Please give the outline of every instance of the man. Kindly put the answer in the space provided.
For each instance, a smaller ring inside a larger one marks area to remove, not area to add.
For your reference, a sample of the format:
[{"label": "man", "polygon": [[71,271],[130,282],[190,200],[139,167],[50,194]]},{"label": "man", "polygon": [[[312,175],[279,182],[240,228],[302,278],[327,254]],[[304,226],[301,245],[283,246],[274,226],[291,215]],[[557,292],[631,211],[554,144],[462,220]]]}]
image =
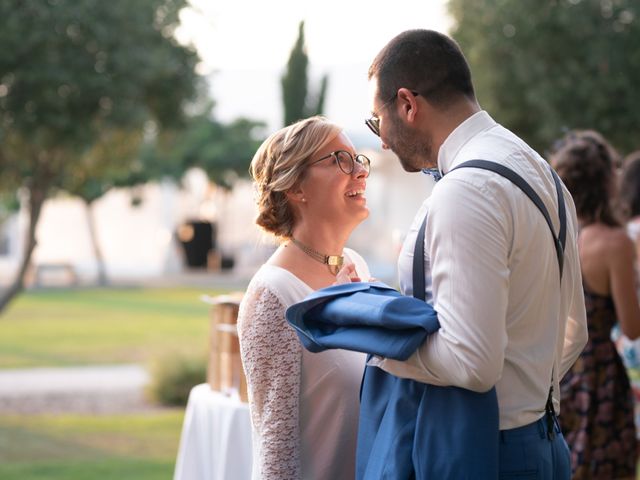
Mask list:
[{"label": "man", "polygon": [[453,169],[467,160],[481,159],[498,163],[516,172],[533,188],[550,214],[555,232],[560,229],[558,197],[552,173],[547,163],[521,139],[495,122],[477,103],[467,62],[456,43],[445,35],[429,30],[413,30],[399,34],[382,49],[370,67],[369,78],[373,96],[372,116],[366,123],[381,139],[383,148],[393,150],[405,170],[411,172],[437,168],[443,176],[417,214],[404,243],[399,260],[400,286],[405,296],[413,293],[411,269],[417,232],[426,214],[425,253],[426,298],[433,303],[441,325],[408,360],[374,359],[370,362],[397,376],[439,386],[454,386],[483,393],[495,385],[500,409],[500,474],[538,474],[527,478],[569,478],[569,453],[564,439],[545,412],[552,391],[554,412],[559,412],[559,381],[579,355],[588,338],[577,248],[577,219],[570,193],[562,187],[567,216],[564,268],[560,270],[555,244],[547,224],[535,204],[513,182],[491,171],[474,168]]}]

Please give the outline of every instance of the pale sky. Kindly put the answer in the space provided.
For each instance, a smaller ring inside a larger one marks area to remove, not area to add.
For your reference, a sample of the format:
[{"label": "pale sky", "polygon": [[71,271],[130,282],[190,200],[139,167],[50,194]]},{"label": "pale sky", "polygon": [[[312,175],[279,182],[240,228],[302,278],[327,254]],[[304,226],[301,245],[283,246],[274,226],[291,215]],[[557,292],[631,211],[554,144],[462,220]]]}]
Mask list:
[{"label": "pale sky", "polygon": [[322,74],[329,73],[329,88],[325,114],[332,120],[345,127],[356,143],[358,138],[367,134],[363,121],[370,109],[366,75],[369,64],[379,50],[394,36],[404,30],[414,28],[426,28],[446,32],[450,24],[445,8],[446,0],[372,0],[368,1],[332,0],[315,1],[299,0],[229,0],[225,1],[203,0],[191,0],[193,9],[183,11],[181,15],[183,26],[177,33],[181,41],[191,41],[197,48],[203,61],[199,70],[210,78],[212,96],[216,102],[216,115],[223,120],[230,120],[240,115],[267,121],[270,132],[280,127],[282,122],[280,78],[297,35],[298,23],[304,19],[307,50],[311,63],[310,79],[312,88],[316,87]]}]

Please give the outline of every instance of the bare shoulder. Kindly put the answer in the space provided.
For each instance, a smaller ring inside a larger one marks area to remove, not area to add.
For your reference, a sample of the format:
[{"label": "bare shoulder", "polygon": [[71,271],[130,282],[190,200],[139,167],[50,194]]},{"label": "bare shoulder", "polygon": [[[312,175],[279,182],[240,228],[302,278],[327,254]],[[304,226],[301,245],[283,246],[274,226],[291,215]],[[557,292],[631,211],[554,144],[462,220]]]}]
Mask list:
[{"label": "bare shoulder", "polygon": [[624,228],[620,227],[613,228],[609,228],[606,240],[612,250],[633,250],[633,242]]},{"label": "bare shoulder", "polygon": [[580,236],[582,242],[605,249],[610,249],[613,247],[621,247],[632,243],[624,228],[611,226],[600,223],[583,226]]},{"label": "bare shoulder", "polygon": [[603,256],[603,257],[615,262],[621,260],[626,261],[634,256],[634,246],[633,242],[623,227],[614,227],[601,224],[597,224],[586,228],[583,233],[585,237],[584,240],[590,242],[593,249]]}]

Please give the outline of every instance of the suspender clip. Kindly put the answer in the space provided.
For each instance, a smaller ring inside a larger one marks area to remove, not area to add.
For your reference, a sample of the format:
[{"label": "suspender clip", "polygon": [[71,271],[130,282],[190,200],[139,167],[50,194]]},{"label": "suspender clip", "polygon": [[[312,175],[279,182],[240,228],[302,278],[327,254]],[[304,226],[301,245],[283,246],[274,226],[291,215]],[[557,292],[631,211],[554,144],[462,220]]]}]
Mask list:
[{"label": "suspender clip", "polygon": [[555,411],[553,405],[553,399],[552,395],[553,391],[553,384],[550,388],[547,400],[545,407],[545,417],[547,425],[547,438],[551,441],[555,440],[556,434],[556,430],[555,432],[556,424],[556,418]]}]

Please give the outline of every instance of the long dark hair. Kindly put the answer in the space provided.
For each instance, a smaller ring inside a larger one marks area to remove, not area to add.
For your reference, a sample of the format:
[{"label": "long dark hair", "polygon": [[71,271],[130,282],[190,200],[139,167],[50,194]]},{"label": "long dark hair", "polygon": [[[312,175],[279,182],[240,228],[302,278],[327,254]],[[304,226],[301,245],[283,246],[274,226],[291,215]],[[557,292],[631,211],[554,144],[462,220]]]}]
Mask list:
[{"label": "long dark hair", "polygon": [[622,176],[620,184],[620,201],[623,218],[627,221],[634,217],[640,216],[640,149],[628,155],[623,162],[623,167]]},{"label": "long dark hair", "polygon": [[600,222],[610,226],[621,226],[615,207],[616,166],[618,162],[618,157],[616,152],[600,133],[591,130],[569,132],[561,141],[556,143],[555,150],[551,157],[551,163],[569,190],[574,200],[578,217],[583,223],[588,224]]}]

